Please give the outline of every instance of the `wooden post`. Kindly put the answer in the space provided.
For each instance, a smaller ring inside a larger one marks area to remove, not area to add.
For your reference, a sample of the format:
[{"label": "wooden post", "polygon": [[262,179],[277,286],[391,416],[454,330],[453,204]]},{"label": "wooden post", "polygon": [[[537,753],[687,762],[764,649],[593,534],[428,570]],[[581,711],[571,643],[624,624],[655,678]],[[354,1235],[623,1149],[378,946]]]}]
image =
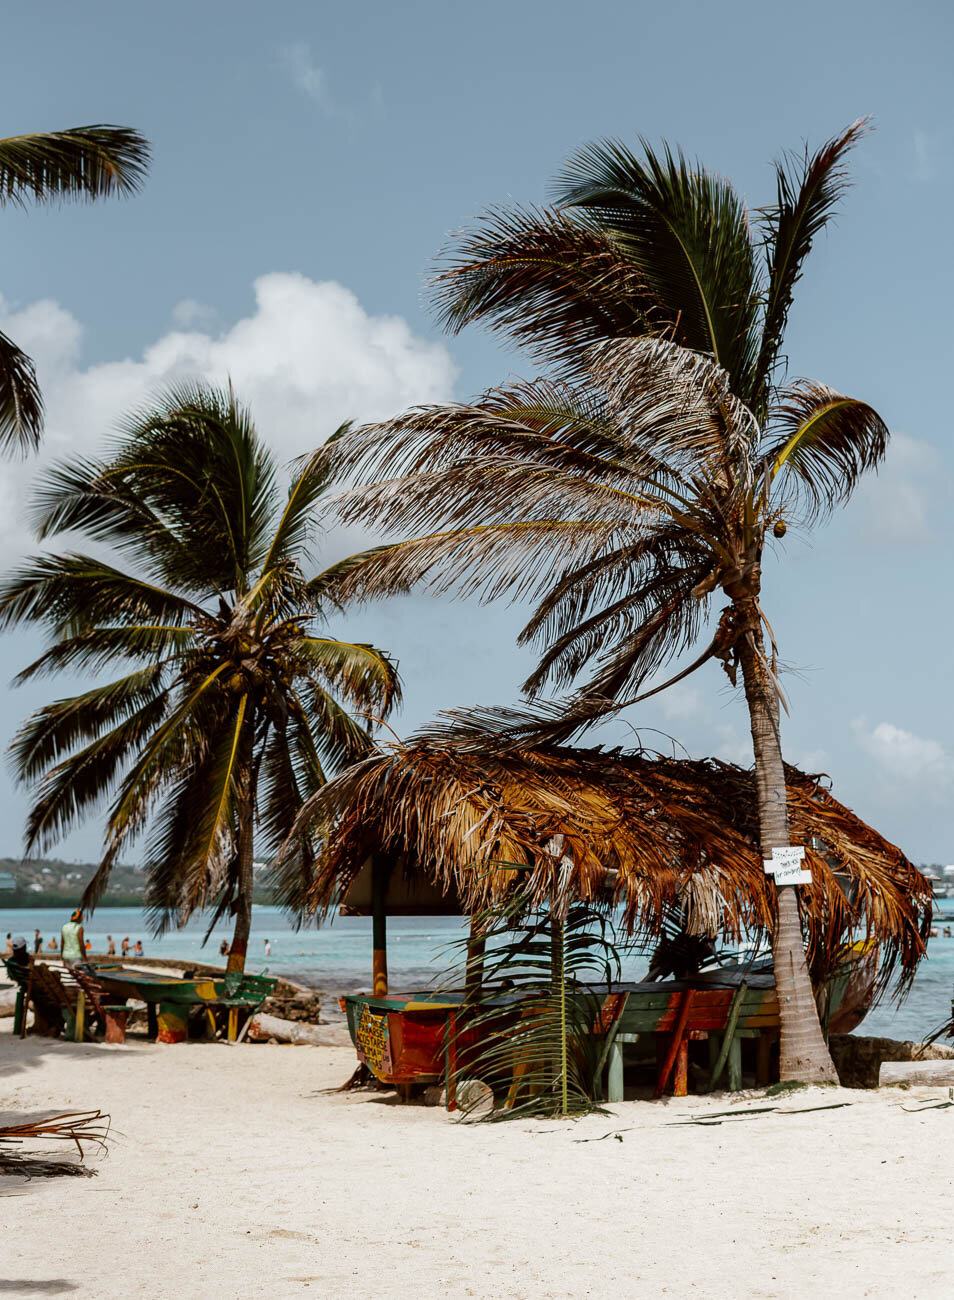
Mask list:
[{"label": "wooden post", "polygon": [[677,1020],[671,1039],[669,1048],[659,1072],[654,1096],[659,1097],[663,1094],[682,1044],[689,1015],[695,995],[695,990],[689,989],[684,993]]},{"label": "wooden post", "polygon": [[688,1090],[689,1037],[683,1036],[678,1048],[675,1060],[675,1067],[673,1079],[673,1095],[677,1097],[687,1096]]},{"label": "wooden post", "polygon": [[716,1088],[719,1078],[732,1049],[732,1044],[735,1039],[735,1031],[741,1013],[742,1003],[748,988],[747,982],[743,980],[735,992],[728,1016],[726,1028],[723,1036],[721,1048],[710,1076],[708,1087],[710,1092]]},{"label": "wooden post", "polygon": [[81,988],[77,994],[76,1010],[74,1024],[74,1041],[78,1042],[82,1042],[84,1037],[85,1021],[85,1010],[86,1004],[85,993]]},{"label": "wooden post", "polygon": [[484,932],[480,929],[473,914],[470,920],[470,932],[467,944],[467,950],[465,984],[465,997],[468,1002],[474,1002],[479,1000],[481,990],[484,964],[485,942]]},{"label": "wooden post", "polygon": [[376,853],[372,862],[372,930],[373,952],[373,993],[375,997],[385,997],[388,992],[387,947],[387,926],[386,897],[389,872],[387,864]]}]

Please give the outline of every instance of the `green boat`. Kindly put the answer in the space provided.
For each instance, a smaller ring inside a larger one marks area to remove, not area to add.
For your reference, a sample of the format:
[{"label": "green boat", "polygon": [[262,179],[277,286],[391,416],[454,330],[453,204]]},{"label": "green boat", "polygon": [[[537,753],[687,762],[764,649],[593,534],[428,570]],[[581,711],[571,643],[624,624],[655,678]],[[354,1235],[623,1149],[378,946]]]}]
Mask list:
[{"label": "green boat", "polygon": [[243,972],[223,972],[221,976],[199,975],[178,977],[116,965],[85,963],[82,968],[97,985],[113,999],[145,1002],[150,1014],[150,1027],[155,1020],[157,1042],[172,1043],[183,1041],[188,1035],[189,1008],[198,1005],[225,1007],[228,1011],[228,1037],[231,1042],[237,1037],[239,1013],[244,1012],[247,1020],[276,988],[277,979]]}]

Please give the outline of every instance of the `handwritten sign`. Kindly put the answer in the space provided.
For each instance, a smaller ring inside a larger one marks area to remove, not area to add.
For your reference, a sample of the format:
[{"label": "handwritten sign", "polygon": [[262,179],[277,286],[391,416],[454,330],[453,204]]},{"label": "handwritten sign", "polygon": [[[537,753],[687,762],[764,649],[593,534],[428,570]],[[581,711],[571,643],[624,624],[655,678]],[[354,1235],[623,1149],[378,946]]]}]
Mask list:
[{"label": "handwritten sign", "polygon": [[762,860],[766,874],[773,874],[777,885],[790,885],[811,883],[811,872],[802,868],[805,852],[804,846],[790,846],[781,848],[773,848],[771,860]]}]

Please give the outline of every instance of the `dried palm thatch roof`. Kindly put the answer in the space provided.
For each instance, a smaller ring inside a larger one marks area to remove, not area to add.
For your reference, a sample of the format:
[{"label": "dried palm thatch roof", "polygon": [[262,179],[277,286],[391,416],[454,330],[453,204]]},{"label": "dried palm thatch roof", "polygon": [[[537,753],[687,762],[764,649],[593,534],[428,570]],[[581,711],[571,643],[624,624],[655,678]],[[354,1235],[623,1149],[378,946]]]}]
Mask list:
[{"label": "dried palm thatch roof", "polygon": [[[419,871],[444,890],[457,892],[468,912],[484,907],[512,889],[519,874],[508,863],[532,867],[535,895],[553,905],[572,897],[620,903],[628,930],[651,936],[677,910],[690,930],[730,937],[771,933],[775,917],[774,887],[762,868],[753,773],[716,760],[682,761],[635,752],[606,754],[598,750],[557,747],[516,749],[447,728],[419,734],[365,759],[331,782],[306,806],[301,818],[324,823],[323,849],[314,867],[306,905],[321,914],[341,900],[371,852],[402,860],[405,870]],[[786,767],[792,842],[806,845],[812,883],[798,891],[809,936],[809,959],[815,973],[830,969],[846,942],[862,934],[881,943],[881,990],[896,977],[903,992],[924,953],[931,912],[931,885],[902,853],[832,796],[823,779]],[[836,870],[857,884],[852,905],[835,876]]]}]

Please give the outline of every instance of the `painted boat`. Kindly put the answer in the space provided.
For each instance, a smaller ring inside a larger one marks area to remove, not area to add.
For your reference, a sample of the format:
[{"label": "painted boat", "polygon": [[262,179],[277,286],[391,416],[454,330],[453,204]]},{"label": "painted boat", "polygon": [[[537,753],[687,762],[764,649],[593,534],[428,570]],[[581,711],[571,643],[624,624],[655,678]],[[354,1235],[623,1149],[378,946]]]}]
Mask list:
[{"label": "painted boat", "polygon": [[[772,1046],[779,1036],[779,1008],[773,973],[728,967],[684,981],[676,980],[587,986],[586,995],[598,1009],[595,1030],[609,1034],[622,1072],[621,1045],[651,1035],[661,1035],[657,1042],[663,1048],[657,1090],[661,1092],[673,1075],[676,1094],[685,1092],[689,1040],[713,1037],[713,1068],[716,1074],[728,1063],[730,1088],[741,1087],[741,1039],[759,1040],[757,1072],[762,1082],[768,1082]],[[434,1083],[447,1079],[454,1069],[453,1053],[463,1052],[478,1039],[468,1034],[462,1011],[463,991],[438,995],[415,993],[403,996],[351,995],[341,999],[358,1059],[381,1081],[392,1085]],[[828,982],[826,1019],[834,1021],[852,986],[850,969]],[[519,1008],[512,994],[481,1001],[480,1011],[510,1003]],[[719,1064],[718,1044],[727,1042]]]},{"label": "painted boat", "polygon": [[[220,976],[175,977],[153,971],[91,963],[86,963],[83,967],[100,988],[114,999],[141,1001],[154,1008],[157,1021],[157,1041],[171,1043],[183,1041],[188,1035],[189,1008],[198,1005],[226,1005],[231,1009],[256,1009],[275,988],[278,979],[242,973],[224,973]],[[233,1038],[237,1015],[230,1017],[229,1034]]]}]

